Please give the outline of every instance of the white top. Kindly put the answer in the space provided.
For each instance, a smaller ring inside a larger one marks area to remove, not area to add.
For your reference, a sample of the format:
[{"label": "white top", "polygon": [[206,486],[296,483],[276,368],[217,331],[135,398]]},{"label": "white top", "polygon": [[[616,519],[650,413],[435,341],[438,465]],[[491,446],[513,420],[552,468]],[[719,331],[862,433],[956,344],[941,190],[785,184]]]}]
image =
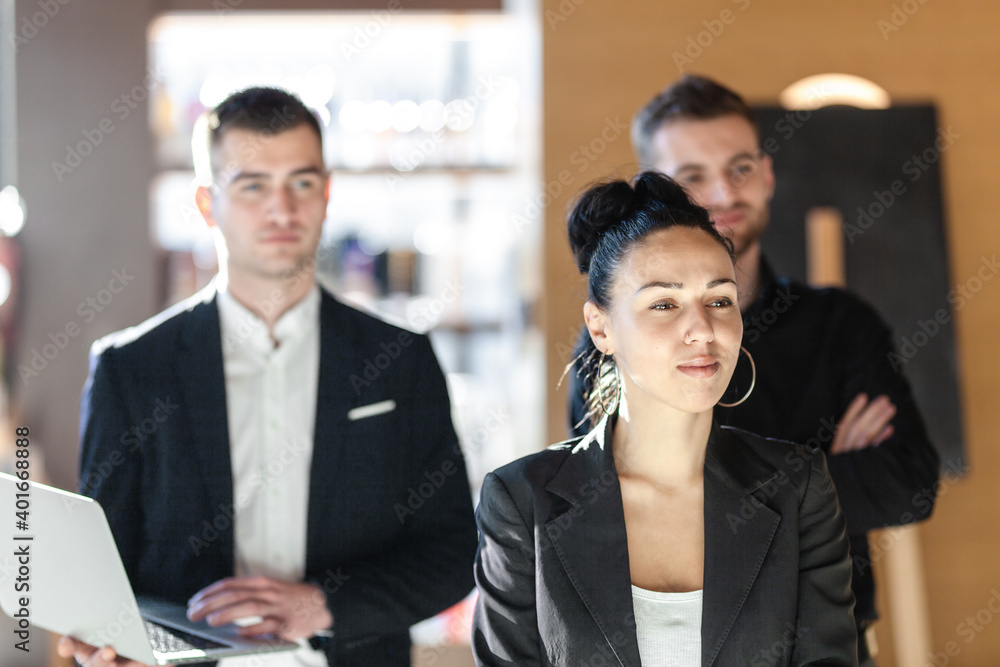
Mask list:
[{"label": "white top", "polygon": [[[288,581],[302,581],[305,570],[309,486],[317,396],[320,345],[319,324],[320,291],[315,285],[307,296],[281,316],[274,326],[274,341],[265,323],[222,288],[217,299],[220,318],[234,499],[236,576],[267,576]],[[325,656],[304,644],[298,651],[223,659],[219,667],[326,667]]]},{"label": "white top", "polygon": [[632,594],[640,658],[643,667],[701,667],[701,638],[703,590],[678,593],[650,591],[632,585]]}]

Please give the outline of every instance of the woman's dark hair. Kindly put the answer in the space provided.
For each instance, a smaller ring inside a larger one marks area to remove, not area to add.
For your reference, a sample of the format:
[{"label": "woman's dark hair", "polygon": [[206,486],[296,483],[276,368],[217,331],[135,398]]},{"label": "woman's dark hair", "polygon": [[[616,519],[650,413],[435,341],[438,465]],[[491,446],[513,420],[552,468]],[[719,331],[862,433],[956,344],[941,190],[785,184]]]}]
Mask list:
[{"label": "woman's dark hair", "polygon": [[[652,233],[677,227],[700,229],[723,247],[735,263],[732,242],[720,235],[712,224],[707,210],[693,203],[684,189],[672,179],[655,170],[639,173],[631,182],[616,180],[599,183],[590,187],[580,195],[572,206],[567,219],[569,241],[578,269],[588,276],[588,299],[606,311],[610,306],[610,290],[623,258]],[[606,373],[600,378],[600,354],[585,329],[579,338],[575,357],[571,365],[583,386],[573,390],[581,392],[591,422],[596,422],[601,412],[600,395],[616,389],[614,373]]]}]

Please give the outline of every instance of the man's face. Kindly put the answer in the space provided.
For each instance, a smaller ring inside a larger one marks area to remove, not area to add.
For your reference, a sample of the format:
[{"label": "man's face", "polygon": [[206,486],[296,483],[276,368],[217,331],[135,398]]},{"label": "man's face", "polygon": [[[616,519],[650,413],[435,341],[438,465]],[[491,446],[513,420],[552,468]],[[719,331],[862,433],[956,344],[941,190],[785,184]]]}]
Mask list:
[{"label": "man's face", "polygon": [[230,281],[271,281],[287,278],[298,271],[310,271],[313,265],[307,261],[315,255],[319,242],[329,196],[329,178],[324,168],[320,142],[314,131],[306,124],[269,136],[242,129],[227,130],[213,152],[213,170],[217,174],[214,191],[199,187],[197,199],[200,210],[210,226],[217,226],[225,241]]},{"label": "man's face", "polygon": [[774,177],[770,157],[759,150],[755,129],[744,117],[732,114],[708,120],[675,120],[661,126],[652,137],[655,167],[681,184],[698,204],[708,209],[717,229],[732,240],[738,257],[759,240],[769,221],[769,205],[774,189]]}]

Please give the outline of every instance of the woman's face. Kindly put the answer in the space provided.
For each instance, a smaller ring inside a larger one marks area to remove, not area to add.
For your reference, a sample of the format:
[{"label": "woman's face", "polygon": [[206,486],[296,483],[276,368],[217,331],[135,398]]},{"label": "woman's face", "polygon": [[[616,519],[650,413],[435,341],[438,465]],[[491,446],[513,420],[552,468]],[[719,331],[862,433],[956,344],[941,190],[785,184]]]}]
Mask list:
[{"label": "woman's face", "polygon": [[614,356],[623,380],[626,399],[630,406],[651,401],[665,404],[679,411],[696,413],[711,409],[722,397],[736,365],[742,337],[742,319],[738,305],[734,266],[726,250],[703,230],[675,227],[653,233],[626,254],[612,283],[610,309],[603,311],[589,301],[585,308],[585,316],[597,348]]}]

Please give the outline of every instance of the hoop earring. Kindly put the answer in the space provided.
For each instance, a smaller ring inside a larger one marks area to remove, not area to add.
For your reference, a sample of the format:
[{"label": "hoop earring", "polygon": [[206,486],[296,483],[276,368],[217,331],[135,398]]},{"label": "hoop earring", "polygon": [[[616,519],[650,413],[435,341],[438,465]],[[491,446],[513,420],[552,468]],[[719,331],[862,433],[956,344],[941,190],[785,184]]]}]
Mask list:
[{"label": "hoop earring", "polygon": [[597,372],[598,394],[598,403],[603,413],[608,417],[616,411],[620,401],[621,383],[620,376],[616,364],[612,361],[613,370],[615,377],[614,381],[615,391],[612,407],[609,409],[606,403],[604,377],[606,373],[604,370],[605,359],[608,358],[603,351],[598,364]]},{"label": "hoop earring", "polygon": [[750,387],[742,398],[733,403],[723,403],[720,401],[717,405],[728,408],[738,406],[747,400],[751,394],[755,386],[756,376],[756,369],[754,361],[750,353],[745,347],[741,345],[740,350],[745,353],[751,365],[752,373],[752,377]]}]

